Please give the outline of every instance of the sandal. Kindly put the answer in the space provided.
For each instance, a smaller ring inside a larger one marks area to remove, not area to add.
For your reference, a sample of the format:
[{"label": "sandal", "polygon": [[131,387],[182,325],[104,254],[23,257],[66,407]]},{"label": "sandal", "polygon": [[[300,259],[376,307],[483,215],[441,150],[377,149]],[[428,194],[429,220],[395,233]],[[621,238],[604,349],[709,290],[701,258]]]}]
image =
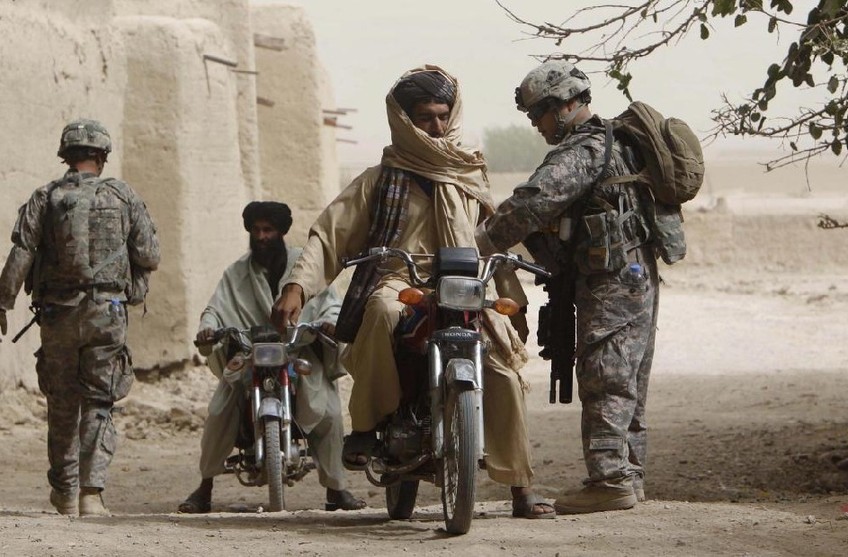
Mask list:
[{"label": "sandal", "polygon": [[342,459],[344,467],[349,470],[356,471],[364,470],[370,456],[376,445],[377,441],[375,432],[373,431],[361,432],[354,431],[349,435],[344,438],[344,444],[342,454]]},{"label": "sandal", "polygon": [[[538,519],[552,519],[556,517],[556,511],[553,505],[545,502],[543,498],[533,493],[522,495],[513,498],[512,503],[512,516],[515,518]],[[544,509],[542,512],[533,512],[536,507]]]},{"label": "sandal", "polygon": [[334,490],[327,487],[327,501],[325,505],[325,510],[330,511],[342,510],[345,511],[359,510],[366,507],[366,501],[357,498],[347,490]]},{"label": "sandal", "polygon": [[178,510],[180,513],[193,514],[203,514],[211,512],[211,493],[202,493],[198,490],[196,490],[184,501],[179,505]]}]

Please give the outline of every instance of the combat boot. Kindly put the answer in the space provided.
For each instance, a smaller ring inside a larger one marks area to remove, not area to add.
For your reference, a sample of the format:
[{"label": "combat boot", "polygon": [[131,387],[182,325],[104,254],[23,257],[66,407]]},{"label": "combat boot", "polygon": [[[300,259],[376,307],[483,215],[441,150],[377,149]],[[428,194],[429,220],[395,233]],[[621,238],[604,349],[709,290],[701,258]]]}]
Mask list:
[{"label": "combat boot", "polygon": [[620,486],[588,486],[574,493],[564,495],[555,501],[555,507],[557,515],[570,514],[577,514],[597,512],[629,509],[636,505],[637,497],[631,485],[624,485]]},{"label": "combat boot", "polygon": [[66,515],[75,516],[79,514],[78,497],[76,493],[66,494],[60,492],[52,489],[49,498],[51,505],[55,507],[59,514]]},{"label": "combat boot", "polygon": [[95,488],[85,487],[81,489],[79,499],[79,512],[80,516],[111,516],[110,512],[104,505],[100,488]]}]

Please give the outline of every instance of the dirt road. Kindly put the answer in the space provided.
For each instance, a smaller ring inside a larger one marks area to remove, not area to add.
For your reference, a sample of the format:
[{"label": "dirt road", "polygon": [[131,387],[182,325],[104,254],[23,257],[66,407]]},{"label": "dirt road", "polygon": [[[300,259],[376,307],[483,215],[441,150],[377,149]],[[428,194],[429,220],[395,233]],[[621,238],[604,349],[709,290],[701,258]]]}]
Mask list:
[{"label": "dirt road", "polygon": [[[649,395],[650,457],[646,488],[649,501],[629,511],[535,521],[510,519],[507,489],[481,477],[478,512],[469,535],[449,538],[443,531],[437,490],[423,486],[418,511],[411,521],[388,521],[381,492],[357,474],[349,475],[351,489],[369,502],[369,509],[351,513],[321,511],[323,493],[314,474],[287,491],[288,511],[277,513],[233,512],[254,509],[264,501],[263,490],[240,487],[232,476],[218,479],[212,514],[201,516],[176,515],[177,504],[195,487],[200,425],[213,384],[211,375],[200,367],[141,377],[118,420],[122,442],[112,467],[106,501],[116,516],[96,519],[70,519],[56,515],[47,501],[44,407],[38,396],[15,391],[0,396],[0,555],[225,555],[234,551],[294,555],[613,555],[848,555],[848,471],[837,470],[833,461],[848,454],[848,422],[844,332],[848,327],[848,289],[839,276],[783,277],[781,283],[768,282],[665,270],[657,357]],[[546,365],[535,357],[524,372],[532,387],[528,402],[539,493],[551,498],[578,485],[585,472],[579,450],[579,405],[548,405]]]}]

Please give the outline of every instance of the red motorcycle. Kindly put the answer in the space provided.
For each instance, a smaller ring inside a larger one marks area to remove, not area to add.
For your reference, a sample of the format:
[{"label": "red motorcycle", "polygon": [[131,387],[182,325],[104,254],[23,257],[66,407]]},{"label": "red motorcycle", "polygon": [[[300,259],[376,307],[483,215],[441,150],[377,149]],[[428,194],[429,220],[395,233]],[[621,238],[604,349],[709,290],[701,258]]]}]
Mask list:
[{"label": "red motorcycle", "polygon": [[[405,262],[412,287],[402,290],[397,298],[406,305],[405,315],[396,329],[396,359],[402,392],[401,405],[378,432],[379,448],[372,452],[364,471],[372,484],[385,488],[388,514],[392,519],[407,519],[413,514],[420,480],[440,486],[446,530],[453,534],[465,534],[470,528],[476,494],[476,475],[484,460],[483,408],[482,404],[484,343],[482,333],[484,307],[505,315],[513,315],[520,309],[512,299],[486,299],[487,286],[500,264],[519,268],[549,278],[547,271],[512,254],[498,254],[479,258],[476,249],[460,247],[440,248],[436,254],[411,254],[401,249],[378,247],[361,256],[343,261],[344,267],[395,258]],[[430,261],[429,277],[422,278],[418,261]]]}]

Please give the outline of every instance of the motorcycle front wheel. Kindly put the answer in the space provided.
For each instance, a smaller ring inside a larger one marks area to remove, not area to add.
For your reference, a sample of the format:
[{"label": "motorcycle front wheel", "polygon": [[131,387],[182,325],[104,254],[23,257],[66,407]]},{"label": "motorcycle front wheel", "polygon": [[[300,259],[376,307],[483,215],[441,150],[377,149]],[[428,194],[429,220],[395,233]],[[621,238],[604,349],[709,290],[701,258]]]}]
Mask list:
[{"label": "motorcycle front wheel", "polygon": [[269,505],[268,510],[272,512],[282,511],[285,507],[284,496],[284,486],[282,474],[282,460],[280,448],[280,422],[278,418],[266,417],[264,421],[265,469],[267,480],[269,499]]},{"label": "motorcycle front wheel", "polygon": [[442,484],[441,492],[446,530],[452,534],[466,534],[470,528],[476,495],[477,452],[478,442],[478,415],[475,411],[474,391],[449,388],[444,408],[444,421],[445,433],[444,456],[441,460]]}]

